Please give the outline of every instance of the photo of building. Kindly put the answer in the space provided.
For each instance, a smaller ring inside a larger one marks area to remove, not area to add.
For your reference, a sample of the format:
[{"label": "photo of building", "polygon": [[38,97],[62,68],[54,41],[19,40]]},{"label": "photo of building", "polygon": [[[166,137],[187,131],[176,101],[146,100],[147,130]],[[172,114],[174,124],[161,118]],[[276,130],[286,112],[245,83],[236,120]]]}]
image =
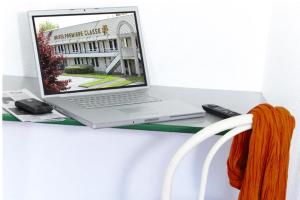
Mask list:
[{"label": "photo of building", "polygon": [[143,72],[140,53],[134,16],[133,14],[126,14],[111,18],[68,27],[66,27],[48,31],[46,34],[51,34],[50,39],[50,43],[55,49],[56,54],[64,56],[64,67],[79,64],[84,64],[93,65],[95,72],[110,74],[114,74],[133,75],[140,76]]},{"label": "photo of building", "polygon": [[[40,63],[44,81],[44,86],[49,94],[63,92],[85,90],[114,88],[145,85],[145,76],[141,48],[134,13],[114,13],[112,14],[97,14],[82,16],[73,15],[71,16],[44,16],[36,19],[36,26],[38,42],[39,56],[43,56],[47,60],[47,55],[40,49],[51,49],[49,53],[52,59],[56,59],[58,64],[50,68],[52,62],[44,63]],[[49,68],[55,79],[49,79]]]}]

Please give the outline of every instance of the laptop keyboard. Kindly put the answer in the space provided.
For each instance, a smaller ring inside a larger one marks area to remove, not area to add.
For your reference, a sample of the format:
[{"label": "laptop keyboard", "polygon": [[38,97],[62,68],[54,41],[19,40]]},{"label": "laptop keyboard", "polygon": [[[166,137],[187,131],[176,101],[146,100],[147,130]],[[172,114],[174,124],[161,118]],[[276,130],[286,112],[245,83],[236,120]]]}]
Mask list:
[{"label": "laptop keyboard", "polygon": [[104,94],[91,95],[83,96],[79,96],[68,98],[68,100],[75,103],[79,106],[83,108],[89,109],[107,107],[126,105],[136,104],[143,103],[151,102],[160,101],[160,99],[153,97],[149,96],[146,91],[133,91],[129,92],[125,92]]}]

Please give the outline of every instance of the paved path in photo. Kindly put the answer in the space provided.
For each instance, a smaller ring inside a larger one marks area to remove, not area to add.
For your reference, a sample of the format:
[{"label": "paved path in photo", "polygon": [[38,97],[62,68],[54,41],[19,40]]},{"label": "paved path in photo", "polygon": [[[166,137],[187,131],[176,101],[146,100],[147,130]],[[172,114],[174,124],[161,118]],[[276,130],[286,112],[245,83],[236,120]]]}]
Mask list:
[{"label": "paved path in photo", "polygon": [[79,85],[90,82],[97,80],[100,80],[98,79],[92,78],[78,77],[64,76],[60,76],[59,75],[58,80],[66,80],[71,79],[72,81],[67,85],[70,87],[72,87],[67,91],[82,90],[86,89],[88,88],[79,87]]},{"label": "paved path in photo", "polygon": [[129,86],[136,85],[143,85],[145,83],[143,82],[135,82],[128,85],[131,85]]}]

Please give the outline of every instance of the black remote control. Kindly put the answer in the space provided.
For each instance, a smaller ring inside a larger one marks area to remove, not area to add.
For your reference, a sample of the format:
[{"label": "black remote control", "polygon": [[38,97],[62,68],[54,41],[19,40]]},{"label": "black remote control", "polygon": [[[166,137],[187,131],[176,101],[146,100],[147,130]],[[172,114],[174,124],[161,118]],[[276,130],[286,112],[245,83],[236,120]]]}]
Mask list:
[{"label": "black remote control", "polygon": [[207,112],[217,116],[225,119],[226,118],[227,118],[240,115],[241,114],[230,110],[214,104],[205,104],[201,106],[203,107],[203,109]]}]

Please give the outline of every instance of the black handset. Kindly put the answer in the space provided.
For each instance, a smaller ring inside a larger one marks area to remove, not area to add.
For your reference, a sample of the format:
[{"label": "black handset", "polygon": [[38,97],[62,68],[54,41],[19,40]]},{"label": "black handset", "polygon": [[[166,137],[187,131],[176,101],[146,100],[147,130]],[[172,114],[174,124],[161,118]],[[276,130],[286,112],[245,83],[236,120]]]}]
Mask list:
[{"label": "black handset", "polygon": [[235,112],[220,106],[213,104],[204,104],[206,105],[202,105],[203,109],[208,113],[210,113],[217,116],[225,119],[226,118],[227,118],[240,115],[240,113]]},{"label": "black handset", "polygon": [[52,106],[44,102],[38,100],[34,98],[28,98],[30,99],[26,99],[20,100],[15,102],[15,106],[32,114],[41,114],[48,113],[52,112],[53,108]]}]

